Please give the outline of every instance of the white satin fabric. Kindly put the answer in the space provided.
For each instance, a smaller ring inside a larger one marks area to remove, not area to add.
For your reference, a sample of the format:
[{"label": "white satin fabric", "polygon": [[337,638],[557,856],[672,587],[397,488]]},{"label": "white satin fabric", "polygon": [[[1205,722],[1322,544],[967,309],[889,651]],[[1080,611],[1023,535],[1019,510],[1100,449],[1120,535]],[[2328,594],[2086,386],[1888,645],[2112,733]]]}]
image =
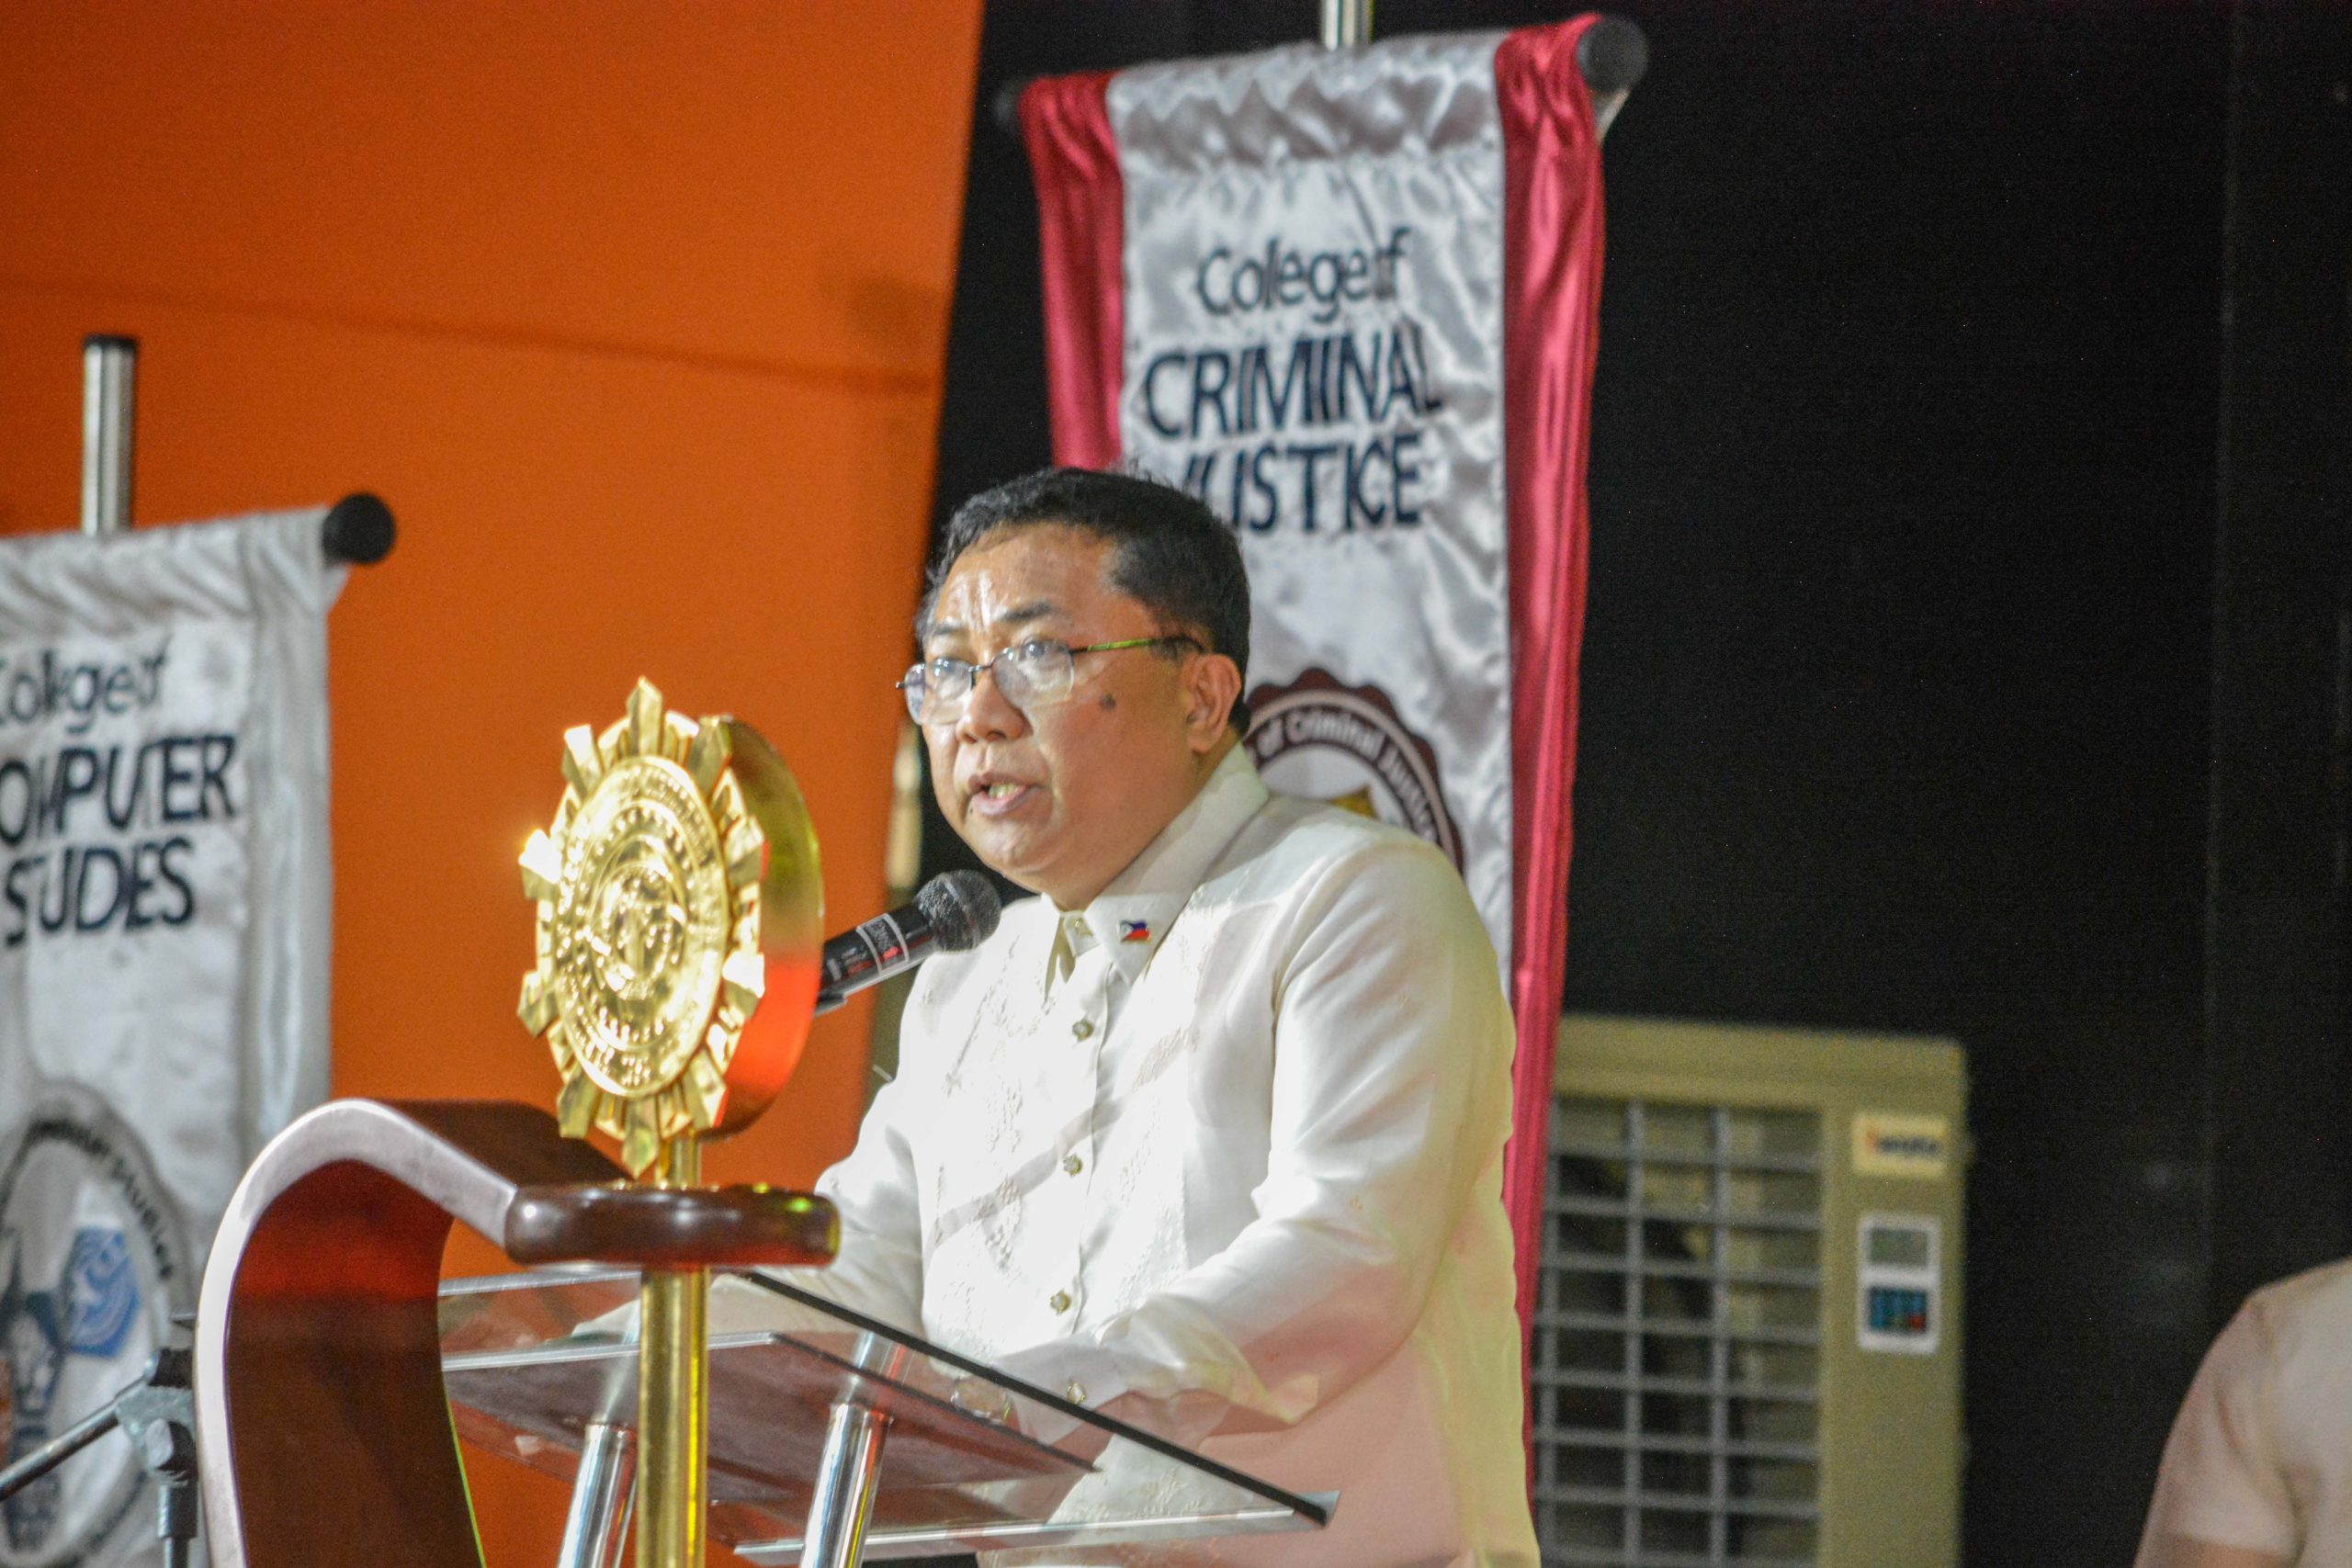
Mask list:
[{"label": "white satin fabric", "polygon": [[[319,509],[135,531],[102,540],[57,534],[0,542],[0,1143],[46,1080],[93,1090],[143,1145],[187,1226],[197,1268],[236,1180],[268,1135],[326,1096],[330,881],[325,617],[346,570],[322,562]],[[28,805],[27,790],[49,790],[67,750],[113,761],[116,772],[53,814]],[[150,874],[138,910],[103,896],[119,856]],[[74,908],[54,878],[70,852],[102,852]],[[64,919],[51,931],[40,919],[43,893]],[[161,875],[167,843],[168,861],[187,893]]]},{"label": "white satin fabric", "polygon": [[[1295,1490],[1341,1492],[1336,1521],[1323,1532],[1125,1550],[1062,1551],[1020,1561],[1329,1564],[1348,1567],[1536,1562],[1526,1495],[1511,1237],[1499,1201],[1500,1158],[1510,1119],[1510,1024],[1491,948],[1451,865],[1411,834],[1268,791],[1238,748],[1185,810],[1099,899],[1068,915],[1040,898],[1015,903],[980,950],[933,958],[918,979],[902,1024],[900,1076],[876,1097],[854,1153],[819,1183],[843,1215],[841,1261],[817,1278],[827,1293],[1023,1378],[1204,1447],[1214,1458]],[[1069,1500],[1070,1510],[1114,1506],[1124,1478],[1109,1462]]]},{"label": "white satin fabric", "polygon": [[[1198,493],[1237,527],[1254,589],[1250,687],[1286,687],[1310,670],[1385,694],[1408,735],[1430,746],[1460,844],[1461,868],[1497,951],[1511,953],[1512,820],[1510,663],[1502,404],[1503,152],[1492,65],[1500,33],[1399,39],[1338,53],[1306,46],[1122,72],[1106,95],[1125,194],[1123,450],[1128,458]],[[1261,756],[1274,788],[1336,799],[1361,784],[1387,820],[1416,825],[1366,765],[1329,746]]]}]

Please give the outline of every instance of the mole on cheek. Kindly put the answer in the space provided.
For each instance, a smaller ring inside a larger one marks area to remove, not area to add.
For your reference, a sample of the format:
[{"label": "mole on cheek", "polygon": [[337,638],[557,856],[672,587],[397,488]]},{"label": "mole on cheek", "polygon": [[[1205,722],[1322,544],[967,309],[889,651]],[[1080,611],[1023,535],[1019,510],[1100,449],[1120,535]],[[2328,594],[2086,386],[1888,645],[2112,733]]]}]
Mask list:
[{"label": "mole on cheek", "polygon": [[1099,701],[1101,708],[1107,711],[1115,709],[1116,704],[1114,695],[1105,694],[1100,697]]}]

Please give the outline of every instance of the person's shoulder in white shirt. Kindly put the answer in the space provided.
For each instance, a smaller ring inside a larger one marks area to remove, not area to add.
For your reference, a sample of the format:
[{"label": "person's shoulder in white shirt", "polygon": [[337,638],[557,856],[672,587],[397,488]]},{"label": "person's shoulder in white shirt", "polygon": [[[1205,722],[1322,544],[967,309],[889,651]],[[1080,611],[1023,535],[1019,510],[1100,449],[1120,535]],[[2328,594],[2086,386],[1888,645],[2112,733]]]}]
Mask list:
[{"label": "person's shoulder in white shirt", "polygon": [[2186,1397],[2166,1444],[2137,1561],[2137,1568],[2263,1568],[2352,1562],[2352,1258],[2272,1283],[2255,1292],[2211,1345]]}]

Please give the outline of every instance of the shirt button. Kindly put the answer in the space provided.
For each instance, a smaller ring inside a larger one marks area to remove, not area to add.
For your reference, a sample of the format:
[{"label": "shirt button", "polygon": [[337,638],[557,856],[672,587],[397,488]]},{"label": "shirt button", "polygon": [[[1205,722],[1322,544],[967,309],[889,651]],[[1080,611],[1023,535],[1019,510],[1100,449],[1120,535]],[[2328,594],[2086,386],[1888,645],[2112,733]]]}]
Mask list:
[{"label": "shirt button", "polygon": [[1077,1039],[1083,1040],[1089,1038],[1094,1031],[1094,1026],[1091,1021],[1081,1019],[1073,1025],[1073,1033]]},{"label": "shirt button", "polygon": [[1076,1404],[1084,1404],[1086,1396],[1085,1390],[1081,1384],[1074,1381],[1067,1384],[1066,1396],[1069,1403]]},{"label": "shirt button", "polygon": [[1079,1155],[1074,1152],[1067,1155],[1062,1162],[1062,1168],[1066,1174],[1073,1176],[1079,1175],[1083,1168],[1084,1162]]},{"label": "shirt button", "polygon": [[1072,1303],[1072,1299],[1069,1292],[1057,1290],[1049,1299],[1049,1305],[1055,1314],[1058,1314],[1068,1312]]}]

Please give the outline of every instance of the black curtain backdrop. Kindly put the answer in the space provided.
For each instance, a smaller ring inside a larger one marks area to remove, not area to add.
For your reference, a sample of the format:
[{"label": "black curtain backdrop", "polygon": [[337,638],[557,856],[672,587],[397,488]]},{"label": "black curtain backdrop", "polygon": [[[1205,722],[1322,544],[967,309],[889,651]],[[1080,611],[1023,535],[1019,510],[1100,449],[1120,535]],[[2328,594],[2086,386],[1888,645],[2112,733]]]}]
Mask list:
[{"label": "black curtain backdrop", "polygon": [[[1968,1240],[1966,1560],[1973,1564],[2128,1562],[2169,1419],[2207,1339],[2254,1284],[2352,1250],[2344,1010],[2346,738],[2352,720],[2346,548],[2352,6],[2064,1],[2020,5],[1626,0],[1652,44],[1652,68],[1606,141],[1610,243],[1592,450],[1592,558],[1566,1000],[1573,1009],[1948,1034],[1969,1048],[1975,1134]],[[999,89],[1030,75],[1260,47],[1314,36],[1313,0],[990,0],[939,449],[939,506],[1048,460],[1033,209],[1023,152],[991,114]],[[1379,0],[1379,34],[1555,21],[1568,8],[1473,0]],[[969,863],[933,813],[926,870]]]}]

